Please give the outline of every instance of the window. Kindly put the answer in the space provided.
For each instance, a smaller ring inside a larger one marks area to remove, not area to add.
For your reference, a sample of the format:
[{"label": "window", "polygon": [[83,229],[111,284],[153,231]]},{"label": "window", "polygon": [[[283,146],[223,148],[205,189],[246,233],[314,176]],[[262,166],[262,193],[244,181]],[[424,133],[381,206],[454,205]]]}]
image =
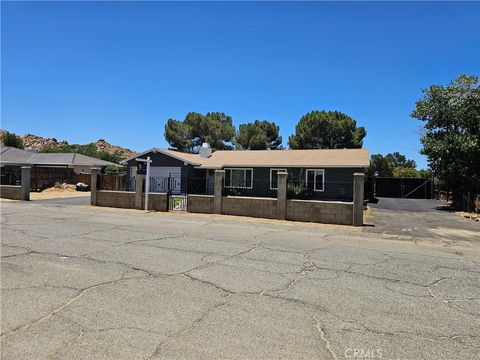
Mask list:
[{"label": "window", "polygon": [[225,171],[225,175],[224,184],[225,188],[246,188],[251,189],[253,181],[253,169],[249,168],[226,168]]},{"label": "window", "polygon": [[323,169],[307,169],[306,172],[306,184],[308,189],[315,191],[324,191],[324,174],[325,170]]},{"label": "window", "polygon": [[288,170],[286,169],[270,169],[270,189],[273,190],[277,190],[278,186],[277,183],[278,179],[277,174],[279,172],[285,172]]}]

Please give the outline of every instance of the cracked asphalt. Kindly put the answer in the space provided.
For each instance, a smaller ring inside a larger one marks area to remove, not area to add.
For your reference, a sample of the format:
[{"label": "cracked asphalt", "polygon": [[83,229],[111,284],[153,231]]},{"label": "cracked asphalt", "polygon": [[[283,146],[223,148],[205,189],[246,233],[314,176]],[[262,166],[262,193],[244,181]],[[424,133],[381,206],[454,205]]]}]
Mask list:
[{"label": "cracked asphalt", "polygon": [[385,219],[395,220],[394,210],[373,209],[369,222],[376,227],[359,228],[248,220],[218,216],[154,213],[136,211],[1,201],[1,359],[373,359],[419,360],[424,359],[480,359],[480,245],[478,228],[460,221],[452,231],[445,231],[447,220],[419,212],[418,216],[427,220],[419,227],[389,226]]}]

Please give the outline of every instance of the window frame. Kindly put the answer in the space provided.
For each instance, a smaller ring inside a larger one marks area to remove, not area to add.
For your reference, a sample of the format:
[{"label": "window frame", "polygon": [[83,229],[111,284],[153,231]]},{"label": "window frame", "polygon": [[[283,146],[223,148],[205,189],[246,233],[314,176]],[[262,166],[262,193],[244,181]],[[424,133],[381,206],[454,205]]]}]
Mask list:
[{"label": "window frame", "polygon": [[[224,168],[225,174],[223,181],[224,183],[224,188],[243,189],[253,189],[253,168]],[[249,170],[251,171],[250,182],[250,187],[244,186],[232,186],[232,175],[230,172],[230,185],[226,185],[226,171],[229,170],[229,171],[236,170],[243,170],[244,172],[244,177],[245,185],[247,180],[246,175],[246,171]]]},{"label": "window frame", "polygon": [[276,170],[278,174],[278,171],[283,171],[288,173],[288,170],[285,168],[270,168],[270,177],[269,186],[270,190],[278,190],[278,184],[277,182],[277,187],[273,188],[272,185],[272,171],[274,171]]},{"label": "window frame", "polygon": [[[308,174],[310,171],[314,173],[314,189],[312,189],[316,192],[324,192],[325,190],[325,169],[321,169],[309,168],[311,169],[306,169],[306,173],[305,182],[307,189],[308,187]],[[317,185],[317,179],[316,181],[317,176],[317,172],[321,172],[322,174],[322,188],[321,190],[317,190],[316,183]]]}]

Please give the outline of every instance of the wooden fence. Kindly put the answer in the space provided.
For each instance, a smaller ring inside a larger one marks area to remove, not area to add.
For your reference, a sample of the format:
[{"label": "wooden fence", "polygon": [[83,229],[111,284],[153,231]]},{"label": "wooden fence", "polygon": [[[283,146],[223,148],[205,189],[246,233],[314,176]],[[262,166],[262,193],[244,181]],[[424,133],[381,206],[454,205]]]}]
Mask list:
[{"label": "wooden fence", "polygon": [[97,183],[98,185],[97,189],[100,190],[122,191],[126,191],[130,190],[128,185],[128,179],[126,174],[113,175],[111,174],[100,174]]},{"label": "wooden fence", "polygon": [[90,188],[91,184],[91,174],[89,173],[80,173],[74,175],[74,180],[75,184],[80,182],[85,184],[89,186]]}]

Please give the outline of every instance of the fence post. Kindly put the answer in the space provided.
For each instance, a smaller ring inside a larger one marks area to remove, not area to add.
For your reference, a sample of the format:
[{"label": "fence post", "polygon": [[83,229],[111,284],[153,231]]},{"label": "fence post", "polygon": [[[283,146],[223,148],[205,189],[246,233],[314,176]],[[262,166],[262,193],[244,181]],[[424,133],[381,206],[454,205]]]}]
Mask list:
[{"label": "fence post", "polygon": [[224,170],[215,170],[215,174],[214,193],[214,214],[221,214],[222,212],[222,200],[223,180],[225,172]]},{"label": "fence post", "polygon": [[142,208],[143,187],[144,175],[139,174],[135,174],[135,209],[141,210]]},{"label": "fence post", "polygon": [[287,179],[288,173],[286,172],[277,172],[277,219],[280,220],[285,220],[286,218],[286,205],[287,185]]},{"label": "fence post", "polygon": [[363,226],[363,214],[364,192],[364,173],[354,173],[353,196],[353,226]]},{"label": "fence post", "polygon": [[97,206],[97,182],[98,176],[100,173],[101,169],[97,168],[91,168],[91,184],[90,188],[91,192],[91,206]]},{"label": "fence post", "polygon": [[30,192],[31,172],[31,167],[29,166],[22,166],[21,169],[21,200],[29,201],[30,199]]}]

